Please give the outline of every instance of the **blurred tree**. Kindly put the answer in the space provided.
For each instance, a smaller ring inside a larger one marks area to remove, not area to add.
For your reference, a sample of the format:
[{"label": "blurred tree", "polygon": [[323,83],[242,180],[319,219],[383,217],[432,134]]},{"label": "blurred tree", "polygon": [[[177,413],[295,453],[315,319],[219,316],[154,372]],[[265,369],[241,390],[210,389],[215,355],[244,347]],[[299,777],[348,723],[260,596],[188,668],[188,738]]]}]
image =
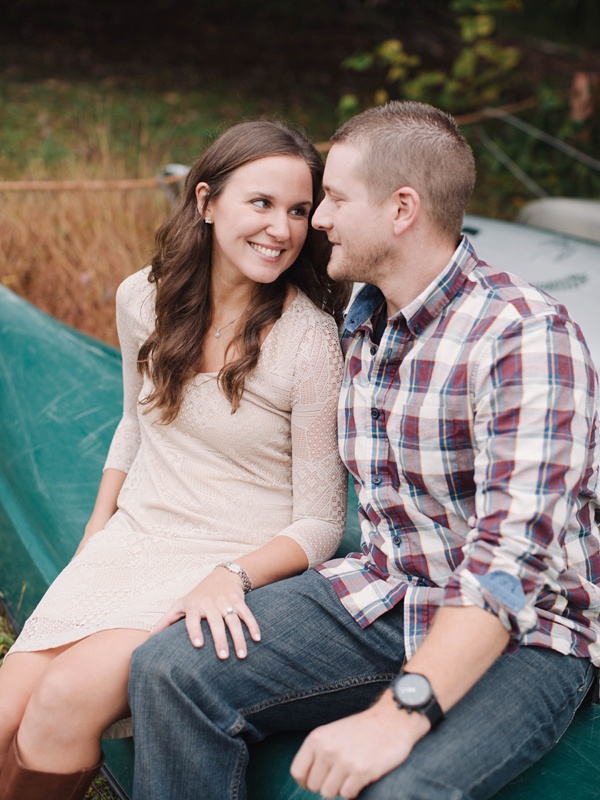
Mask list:
[{"label": "blurred tree", "polygon": [[[375,104],[385,103],[390,96],[433,103],[452,113],[460,112],[498,103],[509,85],[511,76],[520,59],[517,47],[501,45],[496,37],[497,15],[521,12],[521,0],[450,0],[448,7],[453,16],[453,23],[458,30],[459,46],[457,52],[440,68],[421,69],[421,57],[405,52],[403,43],[398,39],[388,39],[375,47],[373,51],[360,53],[345,59],[344,66],[362,72],[376,65],[386,70],[385,78],[388,88],[381,87],[376,90],[373,99]],[[355,114],[360,107],[360,100],[354,95],[344,95],[339,103],[342,118]]]}]

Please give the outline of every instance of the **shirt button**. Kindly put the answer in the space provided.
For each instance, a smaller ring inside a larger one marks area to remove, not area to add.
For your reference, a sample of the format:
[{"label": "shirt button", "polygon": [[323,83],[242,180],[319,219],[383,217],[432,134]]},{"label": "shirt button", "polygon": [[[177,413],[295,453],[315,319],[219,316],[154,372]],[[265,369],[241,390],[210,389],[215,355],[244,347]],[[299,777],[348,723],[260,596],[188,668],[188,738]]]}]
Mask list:
[{"label": "shirt button", "polygon": [[378,349],[377,346],[371,346],[370,350],[370,354],[374,356],[377,352]]},{"label": "shirt button", "polygon": [[380,411],[376,408],[375,407],[371,408],[371,415],[373,419],[377,419],[380,415]]},{"label": "shirt button", "polygon": [[401,538],[398,534],[393,537],[393,541],[395,545],[400,545],[401,543]]},{"label": "shirt button", "polygon": [[372,483],[377,486],[381,484],[382,482],[382,477],[378,475],[374,475],[376,476],[373,476]]}]

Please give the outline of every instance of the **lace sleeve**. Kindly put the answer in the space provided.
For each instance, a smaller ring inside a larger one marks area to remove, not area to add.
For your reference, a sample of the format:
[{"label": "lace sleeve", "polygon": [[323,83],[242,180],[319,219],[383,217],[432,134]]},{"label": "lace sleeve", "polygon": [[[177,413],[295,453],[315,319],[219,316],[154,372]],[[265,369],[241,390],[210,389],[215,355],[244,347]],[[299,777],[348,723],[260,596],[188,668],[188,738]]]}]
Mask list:
[{"label": "lace sleeve", "polygon": [[295,380],[292,398],[291,432],[292,448],[293,502],[293,523],[279,534],[292,538],[305,550],[310,566],[320,564],[334,554],[342,538],[346,516],[347,482],[346,472],[339,456],[337,437],[337,407],[343,369],[343,364],[337,328],[333,319],[320,318],[307,328],[296,357]]},{"label": "lace sleeve", "polygon": [[128,473],[139,448],[140,440],[140,432],[137,411],[137,405],[142,386],[142,378],[137,369],[137,357],[141,346],[149,334],[151,328],[154,308],[153,300],[154,286],[147,281],[148,268],[129,277],[119,286],[116,299],[116,321],[122,356],[123,380],[123,415],[113,437],[105,464],[104,469],[112,468]]}]

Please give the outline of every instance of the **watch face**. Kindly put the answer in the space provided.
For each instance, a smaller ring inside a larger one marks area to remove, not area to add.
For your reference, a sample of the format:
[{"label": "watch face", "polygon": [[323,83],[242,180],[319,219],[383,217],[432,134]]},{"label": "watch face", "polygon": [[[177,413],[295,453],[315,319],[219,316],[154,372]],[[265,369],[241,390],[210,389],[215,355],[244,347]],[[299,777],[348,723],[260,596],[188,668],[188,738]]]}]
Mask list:
[{"label": "watch face", "polygon": [[405,673],[396,680],[394,691],[401,704],[409,708],[419,708],[428,703],[432,696],[431,688],[429,682],[424,676],[416,674]]}]

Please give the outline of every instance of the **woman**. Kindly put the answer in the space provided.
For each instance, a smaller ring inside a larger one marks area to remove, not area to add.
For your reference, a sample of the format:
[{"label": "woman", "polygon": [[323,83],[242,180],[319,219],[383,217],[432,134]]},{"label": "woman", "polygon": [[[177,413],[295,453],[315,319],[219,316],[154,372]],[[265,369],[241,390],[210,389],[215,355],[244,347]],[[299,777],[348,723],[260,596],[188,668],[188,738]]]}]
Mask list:
[{"label": "woman", "polygon": [[158,233],[152,266],[125,279],[117,294],[117,321],[123,356],[125,410],[110,449],[94,510],[74,559],[52,585],[23,629],[0,671],[0,759],[0,799],[80,798],[101,764],[100,738],[105,729],[128,714],[126,691],[131,652],[150,635],[184,616],[193,647],[203,646],[203,618],[220,658],[228,658],[230,642],[238,658],[246,657],[245,629],[257,641],[260,629],[244,601],[245,592],[305,570],[331,556],[341,539],[345,512],[345,477],[337,453],[335,417],[342,365],[336,328],[348,290],[327,278],[328,245],[309,224],[321,190],[322,161],[312,145],[298,133],[277,122],[245,122],[226,130],[205,152],[191,170],[180,203]]}]

